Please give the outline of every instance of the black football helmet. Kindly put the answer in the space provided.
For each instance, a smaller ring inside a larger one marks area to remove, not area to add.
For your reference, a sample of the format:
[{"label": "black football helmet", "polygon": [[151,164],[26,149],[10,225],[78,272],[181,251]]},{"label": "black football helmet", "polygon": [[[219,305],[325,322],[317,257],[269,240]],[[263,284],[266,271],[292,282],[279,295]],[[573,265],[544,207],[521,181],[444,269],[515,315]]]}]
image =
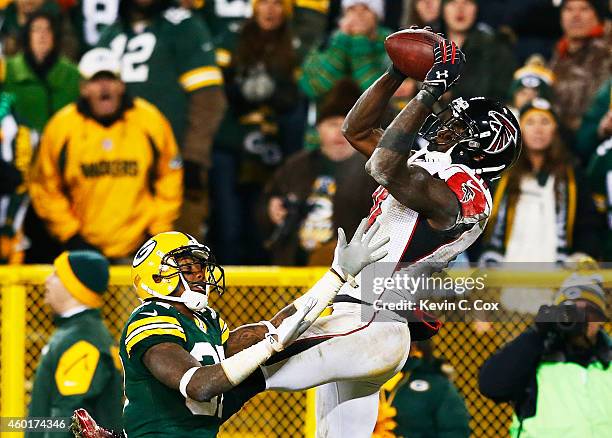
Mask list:
[{"label": "black football helmet", "polygon": [[[482,97],[477,97],[468,99],[458,98],[453,100],[446,109],[437,114],[431,115],[424,124],[419,134],[429,142],[427,149],[432,152],[440,148],[450,155],[452,163],[466,165],[485,178],[491,180],[498,178],[503,171],[511,167],[518,158],[521,148],[521,132],[519,123],[511,111],[503,105],[493,100]],[[449,149],[448,144],[454,144]]]}]

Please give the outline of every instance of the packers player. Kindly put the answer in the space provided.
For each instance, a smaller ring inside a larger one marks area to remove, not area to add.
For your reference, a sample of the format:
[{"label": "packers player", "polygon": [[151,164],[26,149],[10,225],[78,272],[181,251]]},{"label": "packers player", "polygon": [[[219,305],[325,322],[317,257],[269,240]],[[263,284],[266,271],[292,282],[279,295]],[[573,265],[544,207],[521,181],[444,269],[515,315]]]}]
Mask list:
[{"label": "packers player", "polygon": [[[141,247],[134,258],[132,269],[133,283],[144,302],[129,317],[120,339],[120,353],[125,375],[124,429],[129,438],[143,436],[182,437],[214,437],[223,421],[239,410],[246,400],[265,389],[264,377],[259,369],[274,353],[282,351],[307,329],[345,283],[360,272],[363,267],[384,257],[387,251],[379,251],[389,238],[369,246],[377,226],[364,233],[367,224],[364,220],[348,245],[341,229],[332,267],[306,294],[279,312],[269,321],[246,325],[231,331],[218,313],[208,306],[208,295],[214,291],[222,293],[225,287],[224,272],[209,249],[190,236],[179,232],[166,232],[154,236]],[[85,411],[79,410],[75,415],[74,430],[77,436],[88,437],[112,436],[110,432],[98,428]]]}]

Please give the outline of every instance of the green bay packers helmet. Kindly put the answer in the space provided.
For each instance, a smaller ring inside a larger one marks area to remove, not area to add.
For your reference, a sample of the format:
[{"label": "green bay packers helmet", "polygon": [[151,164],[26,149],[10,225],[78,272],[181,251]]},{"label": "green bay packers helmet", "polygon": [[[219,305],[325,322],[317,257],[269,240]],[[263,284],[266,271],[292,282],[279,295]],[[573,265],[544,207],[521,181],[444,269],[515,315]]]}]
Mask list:
[{"label": "green bay packers helmet", "polygon": [[[183,303],[192,310],[200,310],[207,306],[209,293],[215,291],[222,295],[225,287],[224,271],[222,267],[216,263],[214,256],[208,247],[199,243],[196,239],[189,235],[181,232],[163,232],[151,238],[143,244],[134,257],[131,271],[133,284],[140,298],[144,299],[154,297]],[[201,281],[187,282],[183,274],[185,270],[191,269],[191,265],[200,265],[204,275]],[[179,284],[183,284],[185,291],[179,296],[171,295],[178,289]]]}]

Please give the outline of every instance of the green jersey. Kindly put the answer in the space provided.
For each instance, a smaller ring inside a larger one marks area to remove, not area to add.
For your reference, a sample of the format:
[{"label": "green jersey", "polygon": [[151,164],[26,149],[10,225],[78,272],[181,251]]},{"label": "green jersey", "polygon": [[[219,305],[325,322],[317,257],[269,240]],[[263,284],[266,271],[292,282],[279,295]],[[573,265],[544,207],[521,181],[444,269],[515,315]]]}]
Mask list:
[{"label": "green jersey", "polygon": [[132,95],[141,97],[152,103],[169,119],[179,146],[182,142],[187,124],[187,97],[189,93],[205,87],[222,85],[222,73],[215,63],[214,45],[205,24],[188,10],[181,8],[169,8],[151,22],[127,26],[123,20],[119,20],[104,31],[99,42],[99,46],[108,47],[121,58],[122,68],[122,78]]},{"label": "green jersey", "polygon": [[97,45],[101,35],[105,28],[113,24],[116,20],[118,16],[119,4],[119,0],[76,0],[70,10],[70,17],[72,25],[79,42],[80,53],[83,53]]},{"label": "green jersey", "polygon": [[596,207],[599,213],[606,214],[607,218],[608,229],[604,241],[603,261],[612,261],[612,138],[601,144],[593,155],[588,165],[587,174]]},{"label": "green jersey", "polygon": [[[215,437],[223,420],[227,418],[224,414],[224,395],[215,397],[207,402],[199,402],[183,397],[179,391],[169,388],[154,377],[141,361],[146,350],[156,344],[169,342],[178,344],[192,355],[203,365],[213,365],[224,359],[224,344],[229,335],[228,327],[215,311],[209,308],[196,313],[192,319],[184,315],[171,305],[160,301],[147,301],[131,314],[123,331],[120,343],[120,356],[123,364],[125,384],[124,427],[130,438],[144,436],[169,437],[196,437],[204,438]],[[229,406],[228,411],[234,412],[238,409]]]}]

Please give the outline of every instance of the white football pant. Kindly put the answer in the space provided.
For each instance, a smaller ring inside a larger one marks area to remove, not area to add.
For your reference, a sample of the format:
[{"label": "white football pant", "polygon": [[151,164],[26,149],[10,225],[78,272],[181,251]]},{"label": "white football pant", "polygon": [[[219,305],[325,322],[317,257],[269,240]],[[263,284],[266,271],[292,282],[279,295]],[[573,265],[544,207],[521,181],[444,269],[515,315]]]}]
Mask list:
[{"label": "white football pant", "polygon": [[409,353],[410,335],[407,323],[403,321],[392,321],[377,313],[370,322],[364,321],[361,304],[345,303],[334,303],[332,315],[320,318],[291,346],[277,356],[291,355],[276,363],[262,367],[266,382],[266,389],[281,391],[298,391],[318,386],[316,394],[317,438],[370,438],[376,424],[380,387],[403,367]]}]

